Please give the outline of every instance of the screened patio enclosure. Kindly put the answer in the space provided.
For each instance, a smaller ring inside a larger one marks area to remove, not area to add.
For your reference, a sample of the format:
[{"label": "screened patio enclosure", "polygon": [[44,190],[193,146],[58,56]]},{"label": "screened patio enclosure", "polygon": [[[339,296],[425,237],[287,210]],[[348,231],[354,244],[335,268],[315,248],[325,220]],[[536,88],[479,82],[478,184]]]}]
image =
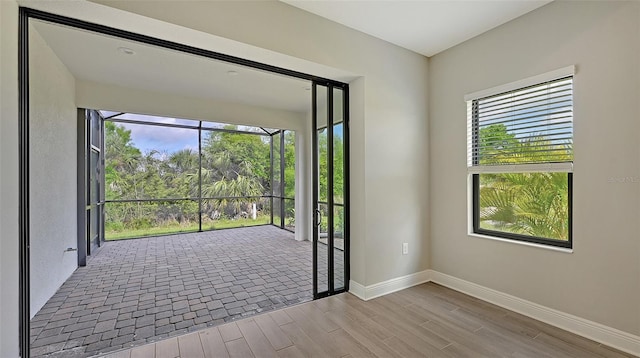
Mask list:
[{"label": "screened patio enclosure", "polygon": [[[224,310],[229,317],[256,309],[254,302],[224,302],[216,295],[233,294],[237,301],[247,294],[262,292],[264,304],[275,296],[287,296],[297,283],[287,271],[293,267],[304,297],[313,298],[347,291],[349,279],[348,120],[348,75],[341,71],[318,66],[319,75],[288,69],[248,59],[216,52],[215,41],[202,48],[22,7],[20,14],[20,81],[21,85],[20,144],[20,253],[19,302],[21,352],[52,352],[47,342],[74,348],[110,343],[128,344],[140,337],[158,337],[143,323],[153,321],[156,309],[171,317],[196,313],[198,321],[188,327],[170,322],[175,332],[203,324],[217,324]],[[91,338],[71,337],[75,343],[67,345],[68,329],[54,337],[58,319],[68,315],[70,306],[78,311],[71,320],[82,322]],[[96,286],[90,291],[84,279],[68,281],[78,292],[61,291],[73,298],[62,307],[56,293],[74,272],[94,275]],[[129,329],[96,324],[103,316],[132,313],[134,302],[139,316]],[[331,191],[341,187],[331,166],[340,165],[344,171],[344,192],[336,198]],[[123,262],[108,270],[98,259],[109,259],[119,247]],[[338,96],[313,99],[318,85],[337,90]],[[338,107],[343,102],[344,115],[325,121],[318,117]],[[344,122],[342,131],[332,126],[319,134],[316,124]],[[201,254],[213,270],[206,272],[191,256]],[[344,138],[342,166],[337,159],[336,140]],[[176,235],[105,243],[105,238],[112,240],[180,233]],[[202,295],[187,314],[181,302]],[[167,293],[157,287],[166,283],[185,289]],[[246,280],[260,280],[261,273],[271,275],[251,288]],[[200,318],[201,305],[212,303],[208,313]],[[333,253],[342,247],[344,260],[335,260]],[[127,294],[127,312],[118,312],[125,300],[122,294]],[[132,113],[152,114],[171,118],[137,116]],[[301,256],[291,254],[294,247],[303,248]],[[229,230],[210,230],[237,226],[255,226]],[[184,271],[194,272],[195,278],[183,277]],[[329,211],[317,210],[324,200]],[[48,108],[42,114],[29,108]],[[259,291],[230,292],[233,288]],[[42,315],[57,316],[49,323]],[[288,277],[291,281],[285,289],[282,284]],[[313,194],[321,189],[327,197]],[[212,122],[237,124],[232,127]],[[265,245],[255,244],[262,237]],[[34,319],[38,312],[43,320]],[[272,260],[263,265],[259,260]]]},{"label": "screened patio enclosure", "polygon": [[[273,225],[295,233],[295,133],[288,130],[247,126],[104,111],[94,111],[101,120],[86,122],[89,127],[99,125],[99,129],[91,129],[91,133],[103,133],[103,148],[93,148],[93,152],[99,152],[104,157],[89,164],[90,171],[89,180],[93,178],[100,200],[95,207],[103,207],[103,230],[104,240],[111,240],[262,225]],[[96,168],[100,161],[104,167]]]}]

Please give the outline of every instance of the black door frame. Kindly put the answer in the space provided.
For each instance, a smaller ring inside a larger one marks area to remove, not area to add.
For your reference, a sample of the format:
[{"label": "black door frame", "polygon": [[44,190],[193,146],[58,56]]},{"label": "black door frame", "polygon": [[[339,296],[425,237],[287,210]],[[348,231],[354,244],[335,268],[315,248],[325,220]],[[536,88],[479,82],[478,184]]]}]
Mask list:
[{"label": "black door frame", "polygon": [[[312,206],[313,216],[312,225],[313,233],[312,237],[313,257],[313,289],[314,299],[321,298],[348,291],[350,276],[350,241],[349,202],[349,86],[338,86],[332,83],[319,81],[314,81],[312,87]],[[333,209],[335,205],[333,196],[334,188],[333,180],[334,176],[333,131],[334,121],[334,92],[336,88],[341,90],[343,97],[342,105],[343,121],[343,144],[344,148],[343,155],[343,189],[344,203],[343,207],[344,223],[343,235],[344,245],[344,286],[336,291],[334,286],[335,282],[334,251],[334,241],[335,237]],[[327,203],[328,213],[327,262],[327,291],[318,292],[318,251],[319,233],[318,228],[321,224],[321,214],[319,208],[320,201],[319,194],[319,180],[320,176],[319,167],[318,116],[318,104],[317,99],[318,87],[326,88],[327,152]]]},{"label": "black door frame", "polygon": [[29,20],[34,19],[111,36],[209,58],[254,68],[342,88],[347,94],[345,108],[345,232],[345,290],[348,290],[349,270],[349,253],[348,234],[349,222],[348,159],[349,155],[348,132],[348,84],[341,82],[301,72],[220,53],[111,27],[20,6],[19,11],[18,54],[18,99],[19,185],[19,219],[18,223],[19,235],[19,344],[21,357],[30,357],[30,234],[29,227],[30,223],[29,196],[30,189],[29,154]]},{"label": "black door frame", "polygon": [[[104,217],[105,196],[104,179],[104,119],[99,111],[79,108],[77,112],[77,231],[77,242],[78,266],[86,266],[87,258],[98,250],[103,244],[105,240],[105,234],[103,221]],[[91,182],[91,153],[98,153],[99,157],[98,168],[101,169],[95,178],[99,183],[95,208],[91,204],[91,188],[96,184]],[[98,217],[96,230],[97,240],[93,242],[96,237],[90,237],[91,229],[94,224],[91,219],[91,210],[96,210]],[[96,116],[99,128],[97,134],[90,116]],[[96,134],[100,138],[95,138]]]}]

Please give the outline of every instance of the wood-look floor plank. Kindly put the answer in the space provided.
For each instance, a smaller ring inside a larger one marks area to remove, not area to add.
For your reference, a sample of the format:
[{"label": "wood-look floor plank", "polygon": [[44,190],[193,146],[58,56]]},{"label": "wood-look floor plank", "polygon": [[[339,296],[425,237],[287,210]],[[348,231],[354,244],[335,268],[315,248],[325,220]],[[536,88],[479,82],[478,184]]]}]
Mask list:
[{"label": "wood-look floor plank", "polygon": [[280,329],[278,324],[277,324],[270,315],[263,314],[255,317],[254,319],[256,323],[271,344],[273,348],[278,351],[294,344],[291,341],[284,332]]},{"label": "wood-look floor plank", "polygon": [[384,340],[383,343],[393,350],[398,355],[402,357],[430,357],[426,353],[422,352],[415,348],[411,345],[395,336],[393,336]]},{"label": "wood-look floor plank", "polygon": [[[345,300],[340,297],[344,295],[350,295],[347,293],[336,296],[327,297],[332,300],[332,304],[330,306],[326,306],[326,308],[331,308],[330,310],[326,310],[325,313],[329,311],[339,313],[355,321],[362,321],[369,320],[369,316],[360,311],[361,310],[354,309],[353,304],[355,304],[355,301],[348,303],[344,301]],[[317,300],[322,302],[324,300]]]},{"label": "wood-look floor plank", "polygon": [[598,349],[596,349],[596,352],[606,358],[637,358],[639,357],[624,352],[611,347],[606,346],[602,344],[601,343]]},{"label": "wood-look floor plank", "polygon": [[[244,338],[240,338],[232,341],[224,342],[230,357],[233,358],[251,358],[255,357],[253,353]],[[186,358],[188,357],[183,357]]]},{"label": "wood-look floor plank", "polygon": [[[395,309],[383,305],[378,308],[379,314],[371,318],[375,322],[382,326],[395,331],[401,332],[402,336],[395,335],[404,340],[411,340],[416,344],[420,345],[421,351],[433,351],[434,348],[439,350],[451,343],[451,340],[435,333],[419,325],[429,320],[427,316],[410,311],[405,308],[398,307]],[[414,314],[420,318],[412,320],[408,318]]]},{"label": "wood-look floor plank", "polygon": [[[461,345],[457,343],[452,343],[452,344],[444,348],[443,351],[449,353],[453,356],[459,358],[494,358],[496,355],[489,355],[479,352],[467,347],[468,346]],[[523,358],[525,357],[520,357]]]},{"label": "wood-look floor plank", "polygon": [[468,331],[473,332],[481,328],[483,323],[468,317],[461,317],[464,315],[462,313],[458,313],[462,319],[458,320],[453,318],[454,313],[461,309],[458,309],[444,313],[437,311],[432,311],[422,306],[415,305],[411,305],[406,308],[410,312],[418,314],[424,317],[428,318],[429,321],[435,321],[444,322],[455,326]]},{"label": "wood-look floor plank", "polygon": [[287,314],[284,310],[278,310],[267,313],[273,318],[276,323],[280,326],[290,323],[294,322],[293,321]]},{"label": "wood-look floor plank", "polygon": [[392,312],[399,318],[409,323],[419,325],[426,322],[430,319],[430,315],[424,315],[419,312],[415,311],[410,311],[406,308],[395,304],[387,298],[383,297],[375,298],[374,302],[385,308],[381,311],[387,313]]},{"label": "wood-look floor plank", "polygon": [[483,342],[474,332],[470,332],[459,327],[446,322],[433,320],[421,325],[425,328],[441,337],[446,337],[452,343],[456,343],[460,345],[465,346],[481,355],[488,356],[503,356],[509,353],[487,342]]},{"label": "wood-look floor plank", "polygon": [[437,296],[441,297],[462,308],[466,308],[478,313],[480,316],[488,318],[500,318],[507,314],[509,311],[501,307],[489,303],[468,295],[455,291],[433,283],[428,283],[433,287],[428,287],[433,290]]},{"label": "wood-look floor plank", "polygon": [[130,357],[133,358],[151,358],[155,357],[155,345],[153,344],[150,344],[142,346],[136,347],[131,350],[131,354]]},{"label": "wood-look floor plank", "polygon": [[451,343],[440,336],[418,325],[412,324],[401,319],[388,312],[387,313],[372,317],[372,320],[392,331],[396,332],[394,335],[406,344],[416,350],[429,355],[436,355],[447,345]]},{"label": "wood-look floor plank", "polygon": [[280,326],[283,331],[291,340],[298,349],[302,352],[305,357],[325,357],[329,354],[324,351],[320,345],[315,342],[300,329],[295,322],[291,321],[293,322]]},{"label": "wood-look floor plank", "polygon": [[[350,303],[347,303],[339,296],[348,295],[348,293],[344,293],[337,296],[326,297],[331,300],[331,304],[323,306],[321,308],[323,312],[335,312],[343,315],[353,320],[364,320],[368,318],[368,316],[357,310],[354,310]],[[325,300],[324,299],[314,301],[314,303],[318,303]]]},{"label": "wood-look floor plank", "polygon": [[513,351],[513,355],[526,356],[538,358],[547,357],[564,357],[565,355],[552,347],[535,340],[530,336],[531,332],[524,333],[520,330],[516,329],[511,325],[504,325],[497,321],[493,320],[484,320],[483,327],[475,332],[476,335],[481,337],[487,342],[493,342]]},{"label": "wood-look floor plank", "polygon": [[282,349],[277,352],[279,357],[282,358],[303,358],[305,357],[304,353],[295,346],[289,346],[289,347]]},{"label": "wood-look floor plank", "polygon": [[217,327],[213,327],[206,330],[199,332],[200,338],[205,356],[206,357],[226,358],[230,356],[229,355],[221,335]]},{"label": "wood-look floor plank", "polygon": [[[512,330],[517,330],[529,332],[543,332],[553,337],[555,337],[568,343],[587,350],[595,352],[604,357],[613,358],[634,358],[635,356],[614,349],[600,344],[596,342],[561,329],[514,312],[509,312],[502,320],[501,324],[509,324]],[[537,337],[537,333],[536,335],[532,337]]]},{"label": "wood-look floor plank", "polygon": [[181,357],[198,358],[205,358],[204,353],[199,334],[197,333],[192,333],[182,336],[178,336],[178,344]]},{"label": "wood-look floor plank", "polygon": [[307,315],[309,319],[313,320],[319,327],[327,332],[331,332],[339,328],[339,326],[325,316],[324,313],[313,304],[309,304],[305,305],[298,306],[298,310],[299,309]]},{"label": "wood-look floor plank", "polygon": [[242,334],[238,328],[237,324],[235,322],[231,322],[231,323],[224,324],[220,326],[218,326],[219,331],[222,337],[224,342],[227,342],[235,340],[242,338]]},{"label": "wood-look floor plank", "polygon": [[[475,331],[487,325],[487,321],[484,321],[476,315],[469,311],[464,308],[460,308],[450,312],[446,317],[449,322],[456,322],[458,325],[467,327],[470,331]],[[436,315],[436,316],[444,318],[442,315]]]},{"label": "wood-look floor plank", "polygon": [[568,355],[569,356],[583,357],[588,358],[596,357],[600,356],[592,352],[576,345],[566,342],[560,339],[542,332],[534,340],[539,342],[543,342],[546,346],[554,348],[556,352]]},{"label": "wood-look floor plank", "polygon": [[242,320],[237,322],[238,327],[251,350],[256,357],[277,357],[277,353],[261,330],[253,319],[248,320]]},{"label": "wood-look floor plank", "polygon": [[354,357],[375,357],[375,355],[366,347],[355,339],[345,331],[341,329],[337,329],[329,333],[329,335],[336,343],[338,345],[347,351],[347,355],[350,355]]},{"label": "wood-look floor plank", "polygon": [[338,307],[344,307],[344,301],[338,297],[349,293],[345,293],[334,296],[330,296],[323,299],[312,301],[318,308],[324,312],[331,311],[329,310],[334,310]]},{"label": "wood-look floor plank", "polygon": [[425,285],[416,286],[397,292],[397,294],[405,296],[411,299],[414,304],[418,304],[423,303],[427,306],[432,310],[440,310],[444,312],[452,311],[460,307],[452,303],[445,298],[440,297],[433,292],[429,290],[426,283]]},{"label": "wood-look floor plank", "polygon": [[287,314],[293,319],[297,326],[301,328],[303,332],[322,348],[326,353],[328,355],[332,357],[341,357],[349,353],[345,348],[336,344],[335,339],[326,332],[323,328],[318,325],[298,307],[293,307],[286,309]]},{"label": "wood-look floor plank", "polygon": [[156,358],[173,358],[180,357],[180,355],[177,337],[173,337],[165,340],[160,341],[155,344],[155,354]]},{"label": "wood-look floor plank", "polygon": [[528,337],[521,336],[496,326],[485,326],[475,332],[474,335],[486,342],[490,342],[495,346],[499,347],[513,355],[517,353],[523,356],[539,358],[559,358],[563,356],[558,354],[558,352],[550,349]]},{"label": "wood-look floor plank", "polygon": [[408,298],[403,295],[395,294],[392,294],[388,295],[382,296],[383,298],[400,307],[405,307],[414,303],[412,299]]},{"label": "wood-look floor plank", "polygon": [[[503,328],[518,334],[529,337],[533,339],[541,332],[540,328],[533,324],[527,324],[519,322],[514,316],[508,314],[497,320],[492,320],[490,321],[498,325]],[[468,314],[477,316],[474,312],[467,309],[460,309],[464,312]],[[528,316],[525,321],[532,321]],[[487,324],[485,320],[485,325]]]},{"label": "wood-look floor plank", "polygon": [[393,351],[390,347],[383,343],[383,340],[393,336],[391,333],[382,331],[368,322],[364,321],[354,321],[347,317],[334,312],[333,310],[325,313],[346,332],[351,335],[354,339],[364,346],[375,355],[379,357],[400,357],[400,355]]},{"label": "wood-look floor plank", "polygon": [[336,311],[332,310],[325,313],[330,319],[338,324],[342,328],[350,332],[356,332],[365,336],[372,340],[383,340],[394,335],[392,331],[385,327],[380,325],[369,318],[359,319],[354,319],[342,313],[342,311]]},{"label": "wood-look floor plank", "polygon": [[420,285],[365,302],[348,293],[338,295],[212,328],[196,333],[107,355],[108,358],[136,358],[141,357],[176,358],[178,352],[182,358],[224,357],[343,357],[436,357],[451,358],[482,357],[543,358],[628,358],[633,356],[536,320],[432,283]]},{"label": "wood-look floor plank", "polygon": [[374,308],[370,306],[371,301],[363,301],[359,298],[349,293],[344,294],[336,296],[338,298],[342,300],[349,305],[360,312],[368,317],[371,317],[377,315],[377,313]]}]

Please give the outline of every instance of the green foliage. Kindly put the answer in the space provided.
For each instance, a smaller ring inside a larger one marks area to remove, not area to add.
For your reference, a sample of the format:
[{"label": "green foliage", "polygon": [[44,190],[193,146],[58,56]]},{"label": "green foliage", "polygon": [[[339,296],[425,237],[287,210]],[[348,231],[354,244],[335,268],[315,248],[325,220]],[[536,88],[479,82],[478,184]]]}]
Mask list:
[{"label": "green foliage", "polygon": [[[120,125],[106,121],[105,126],[106,161],[105,166],[107,200],[128,199],[154,199],[197,198],[200,162],[202,179],[202,196],[221,199],[203,199],[201,214],[197,200],[186,200],[159,202],[109,203],[106,207],[106,226],[107,238],[111,239],[196,230],[201,215],[204,229],[257,224],[262,224],[265,218],[270,218],[270,199],[258,197],[272,195],[295,199],[295,133],[288,131],[274,136],[274,188],[271,187],[271,147],[267,137],[242,133],[207,131],[203,132],[202,155],[201,159],[196,150],[184,149],[171,153],[155,150],[144,153],[132,143],[131,131]],[[344,144],[342,134],[342,124],[335,124],[334,129],[333,145],[334,157],[334,201],[338,204],[344,203]],[[328,177],[328,145],[326,131],[319,134],[320,176],[320,201],[327,201]],[[274,199],[275,221],[279,223],[280,205],[284,203],[285,225],[290,228],[295,228],[295,201],[286,199],[281,203]],[[334,208],[336,232],[341,234],[344,224],[344,210],[339,205]],[[280,135],[284,135],[284,177],[280,179],[279,163]],[[251,220],[252,208],[256,204],[258,220]],[[225,129],[236,130],[237,126],[226,126]],[[326,212],[323,223],[326,227]]]},{"label": "green foliage", "polygon": [[[270,187],[270,147],[268,138],[256,135],[225,132],[203,132],[202,165],[202,187],[203,197],[237,197],[232,199],[204,200],[202,216],[208,227],[217,227],[219,222],[250,220],[252,205],[257,204],[258,215],[262,217],[269,213],[268,201],[243,197],[269,195]],[[121,125],[105,121],[105,194],[107,200],[132,199],[198,198],[198,187],[200,160],[197,151],[186,149],[170,153],[153,150],[143,154],[132,142],[131,131]],[[105,209],[107,238],[136,236],[129,233],[146,231],[163,232],[161,228],[173,228],[168,232],[183,231],[197,224],[199,219],[199,206],[197,200],[182,200],[180,201],[121,203],[109,203]],[[294,182],[293,133],[287,146],[287,163],[292,162],[286,174]],[[225,129],[238,129],[235,125]]]},{"label": "green foliage", "polygon": [[[203,185],[202,189],[203,197],[254,197],[268,194],[265,188],[270,188],[270,143],[261,136],[226,132],[208,132],[205,138],[203,148],[203,165],[202,169]],[[258,199],[222,199],[224,200],[207,201],[203,208],[203,213],[209,217],[227,216],[232,217],[239,215],[248,216],[252,209],[252,206]],[[224,129],[237,130],[237,126],[227,125]]]},{"label": "green foliage", "polygon": [[568,182],[566,173],[518,173],[516,174],[480,174],[480,209],[481,227],[534,236],[562,240],[568,240]]},{"label": "green foliage", "polygon": [[479,160],[482,165],[495,163],[497,156],[504,158],[504,156],[500,156],[501,151],[506,149],[510,150],[519,145],[519,143],[514,134],[508,133],[506,126],[500,124],[498,125],[491,125],[480,129],[479,137],[480,145],[483,149],[481,153],[479,153]]},{"label": "green foliage", "polygon": [[[218,168],[219,166],[213,164],[224,154],[224,166],[219,167],[225,171],[216,173],[220,176],[229,175],[233,180],[236,175],[245,175],[249,173],[257,178],[262,185],[269,181],[270,167],[270,151],[269,142],[263,139],[264,137],[256,135],[225,132],[211,132],[206,132],[203,145],[203,166],[210,168]],[[238,126],[228,125],[223,129],[236,130]]]},{"label": "green foliage", "polygon": [[[569,222],[568,173],[504,173],[500,174],[480,174],[480,228],[502,231],[560,240],[568,240]],[[552,150],[532,157],[530,146],[544,144],[551,146],[542,136],[526,140],[519,140],[512,134],[508,133],[504,125],[493,125],[481,129],[479,138],[486,146],[480,157],[480,164],[507,163],[515,164],[545,161],[545,156],[554,160],[571,160],[572,156],[570,146],[554,146]],[[506,155],[500,153],[503,148],[508,148],[512,154]]]},{"label": "green foliage", "polygon": [[293,198],[295,197],[295,133],[288,130],[285,134],[285,158],[284,197]]},{"label": "green foliage", "polygon": [[[342,127],[341,123],[334,125],[333,148],[333,166],[334,170],[333,187],[334,203],[344,203],[344,142],[342,136],[336,135],[336,133],[340,133]],[[327,202],[328,184],[329,179],[328,176],[328,138],[326,128],[318,132],[319,160],[319,200],[323,202]]]},{"label": "green foliage", "polygon": [[[177,223],[174,223],[161,226],[156,226],[140,229],[106,227],[107,234],[110,240],[115,240],[153,236],[165,235],[169,234],[189,232],[194,232],[198,231],[198,223],[181,224]],[[250,219],[237,219],[239,220],[223,219],[203,223],[203,230],[214,230],[230,228],[245,227],[269,224],[271,216],[263,215],[256,218],[256,220]]]}]

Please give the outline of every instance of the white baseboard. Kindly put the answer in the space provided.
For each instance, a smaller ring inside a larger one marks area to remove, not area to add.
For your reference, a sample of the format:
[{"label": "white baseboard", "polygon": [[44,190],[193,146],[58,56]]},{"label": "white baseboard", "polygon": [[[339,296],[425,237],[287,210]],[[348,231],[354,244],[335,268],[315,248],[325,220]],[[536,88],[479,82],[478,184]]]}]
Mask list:
[{"label": "white baseboard", "polygon": [[426,270],[420,272],[396,278],[368,286],[363,285],[351,279],[349,292],[365,301],[430,281],[524,315],[620,350],[640,357],[640,337],[632,334],[538,304],[501,292],[433,270]]},{"label": "white baseboard", "polygon": [[351,293],[362,300],[367,300],[366,297],[366,287],[356,281],[350,280],[349,283],[349,292]]},{"label": "white baseboard", "polygon": [[349,292],[363,300],[368,300],[417,285],[430,281],[430,270],[427,270],[392,279],[368,286],[365,286],[357,282],[350,280]]},{"label": "white baseboard", "polygon": [[441,285],[469,295],[532,318],[568,331],[606,345],[634,355],[640,356],[640,337],[626,332],[544,306],[510,295],[467,281],[435,271],[429,270],[430,280]]}]

